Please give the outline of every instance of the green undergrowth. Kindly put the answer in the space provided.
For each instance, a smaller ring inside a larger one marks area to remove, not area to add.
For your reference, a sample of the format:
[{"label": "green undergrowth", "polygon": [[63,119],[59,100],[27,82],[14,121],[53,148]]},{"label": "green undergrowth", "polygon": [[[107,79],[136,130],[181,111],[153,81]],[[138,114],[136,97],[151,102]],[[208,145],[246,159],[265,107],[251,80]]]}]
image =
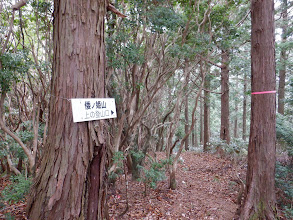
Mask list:
[{"label": "green undergrowth", "polygon": [[220,147],[223,151],[224,149],[225,154],[233,156],[246,156],[247,154],[248,145],[248,141],[244,141],[243,139],[239,138],[235,138],[230,141],[230,145],[229,143],[228,145],[226,141],[221,139],[218,137],[212,137],[210,140],[209,144],[208,142],[209,149],[212,153],[216,152],[218,147]]},{"label": "green undergrowth", "polygon": [[144,193],[146,196],[147,192],[147,188],[149,187],[155,189],[157,185],[158,182],[166,179],[165,173],[166,171],[167,166],[172,164],[172,160],[170,158],[168,161],[168,159],[157,161],[152,158],[153,157],[148,156],[146,162],[145,166],[140,166],[140,170],[141,169],[143,174],[142,175],[140,179],[139,177],[139,181],[143,182],[145,186],[145,191]]},{"label": "green undergrowth", "polygon": [[283,211],[287,219],[293,219],[293,169],[292,165],[285,165],[280,163],[276,163],[276,175],[275,177],[277,190],[278,200],[277,202]]},{"label": "green undergrowth", "polygon": [[1,202],[7,202],[10,204],[12,204],[17,203],[21,201],[25,201],[25,198],[29,191],[30,187],[32,183],[32,178],[26,178],[25,175],[21,174],[22,175],[12,176],[10,178],[11,184],[5,187],[5,188],[1,193],[0,203]]}]

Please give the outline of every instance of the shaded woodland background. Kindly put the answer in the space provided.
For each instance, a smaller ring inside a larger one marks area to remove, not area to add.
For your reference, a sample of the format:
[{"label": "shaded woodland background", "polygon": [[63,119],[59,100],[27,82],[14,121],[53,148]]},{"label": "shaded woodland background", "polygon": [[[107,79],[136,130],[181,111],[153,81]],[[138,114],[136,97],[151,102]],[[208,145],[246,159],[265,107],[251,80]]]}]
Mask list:
[{"label": "shaded woodland background", "polygon": [[[122,178],[126,171],[131,174],[133,180],[143,183],[146,189],[155,188],[159,181],[165,180],[165,172],[168,172],[170,180],[165,188],[177,189],[176,177],[177,165],[183,151],[214,153],[222,157],[229,158],[236,163],[246,159],[250,121],[250,98],[251,94],[250,81],[250,38],[251,22],[249,1],[242,0],[214,1],[142,1],[138,0],[116,1],[111,3],[128,18],[122,18],[111,12],[107,12],[105,35],[107,64],[105,78],[106,96],[115,98],[118,118],[106,121],[110,135],[107,141],[108,171],[109,186]],[[30,1],[19,10],[11,10],[13,2],[4,0],[0,4],[0,94],[0,160],[1,178],[10,178],[10,184],[2,191],[0,209],[4,211],[8,203],[14,203],[24,199],[29,189],[31,182],[42,162],[43,150],[47,140],[49,100],[56,98],[51,96],[50,87],[53,59],[53,40],[52,36],[53,24],[53,2],[44,0]],[[275,19],[277,99],[277,150],[276,183],[279,196],[278,203],[289,220],[293,212],[292,206],[293,120],[292,29],[293,1],[275,1]],[[165,152],[166,156],[164,160],[158,161],[155,152]],[[55,97],[68,101],[72,97]]]}]

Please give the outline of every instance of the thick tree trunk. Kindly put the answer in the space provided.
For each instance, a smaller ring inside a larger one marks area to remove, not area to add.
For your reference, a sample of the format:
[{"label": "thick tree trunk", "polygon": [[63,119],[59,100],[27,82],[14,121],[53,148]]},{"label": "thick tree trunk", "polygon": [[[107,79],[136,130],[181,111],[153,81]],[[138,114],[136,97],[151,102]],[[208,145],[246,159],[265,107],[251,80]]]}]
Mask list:
[{"label": "thick tree trunk", "polygon": [[[284,114],[284,108],[285,88],[286,69],[287,53],[287,52],[285,46],[281,47],[280,61],[281,65],[279,72],[279,79],[278,98],[278,113],[283,114]],[[288,14],[288,9],[287,11],[288,4],[287,0],[283,0],[282,13],[283,18],[282,33],[282,43],[285,43],[287,40]]]},{"label": "thick tree trunk", "polygon": [[51,84],[51,97],[50,102],[48,134],[41,166],[32,188],[27,207],[28,219],[86,219],[91,220],[102,219],[105,196],[104,186],[105,182],[106,140],[107,135],[105,123],[101,121],[73,123],[70,98],[77,98],[104,97],[105,50],[104,43],[104,17],[106,10],[106,1],[94,1],[80,0],[62,1],[54,0],[54,55],[53,72]]},{"label": "thick tree trunk", "polygon": [[251,0],[251,7],[252,26],[251,37],[251,66],[252,82],[251,81],[252,90],[251,121],[248,154],[248,165],[246,181],[246,191],[244,203],[240,215],[240,220],[257,219],[263,219],[270,220],[275,219],[274,213],[276,208],[275,185],[275,169],[276,147],[276,98],[274,93],[256,94],[252,92],[273,91],[276,89],[275,75],[274,32],[274,4],[273,0],[260,1],[258,0]]},{"label": "thick tree trunk", "polygon": [[229,55],[227,50],[222,50],[222,56],[221,54],[222,59],[221,78],[221,124],[220,137],[222,140],[226,140],[226,141],[229,145],[230,141],[229,120],[229,70],[228,66],[229,60]]}]

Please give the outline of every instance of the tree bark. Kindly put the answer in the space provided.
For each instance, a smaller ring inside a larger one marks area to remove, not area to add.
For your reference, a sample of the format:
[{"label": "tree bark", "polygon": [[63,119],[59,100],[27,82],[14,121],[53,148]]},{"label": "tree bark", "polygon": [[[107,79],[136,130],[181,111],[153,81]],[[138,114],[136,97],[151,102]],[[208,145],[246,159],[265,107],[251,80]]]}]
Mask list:
[{"label": "tree bark", "polygon": [[246,140],[246,123],[247,115],[246,117],[247,113],[247,95],[246,97],[247,89],[247,76],[245,72],[244,74],[244,78],[243,95],[243,118],[242,123],[243,121],[242,126],[243,124],[242,129],[242,138],[245,142]]},{"label": "tree bark", "polygon": [[200,101],[200,119],[199,124],[200,122],[200,127],[199,131],[200,129],[199,133],[200,131],[199,140],[200,138],[199,143],[203,145],[204,141],[203,142],[204,126],[204,121],[203,123],[204,119],[203,121],[204,115],[204,98],[201,98]]},{"label": "tree bark", "polygon": [[238,100],[237,102],[236,97],[234,101],[235,103],[235,112],[234,127],[234,138],[238,138]]},{"label": "tree bark", "polygon": [[221,54],[222,59],[221,78],[221,124],[220,137],[222,140],[226,140],[226,141],[229,145],[230,141],[229,116],[229,70],[228,66],[229,60],[229,54],[228,50],[222,50],[222,56]]},{"label": "tree bark", "polygon": [[[3,174],[6,170],[6,167],[4,163],[2,158],[0,158],[1,168],[3,170],[1,170]],[[8,167],[8,169],[9,169],[9,168]]]},{"label": "tree bark", "polygon": [[[185,100],[185,135],[188,132],[189,128],[189,122],[188,107],[188,95],[186,95]],[[189,149],[189,139],[188,137],[185,141],[185,150],[188,151]]]},{"label": "tree bark", "polygon": [[[234,98],[235,110],[234,126],[234,133],[233,137],[236,138],[238,138],[238,99],[237,97],[238,95],[237,92]],[[238,84],[238,75],[236,75],[236,87],[237,89],[239,85]]]},{"label": "tree bark", "polygon": [[206,152],[210,149],[208,149],[208,144],[210,140],[210,119],[209,121],[210,113],[210,92],[208,91],[210,87],[210,80],[208,75],[205,79],[205,83],[204,98],[204,106],[203,115],[204,113],[203,126],[204,129],[203,134],[203,151]]},{"label": "tree bark", "polygon": [[[248,165],[246,181],[246,193],[240,216],[240,220],[257,219],[263,219],[270,220],[275,219],[274,213],[276,208],[275,185],[275,171],[276,149],[276,97],[274,93],[268,93],[264,94],[252,94],[251,107],[251,119],[250,134],[248,152]],[[252,77],[251,86],[252,92],[273,91],[276,89],[275,75],[274,32],[274,0],[261,1],[257,0],[251,0],[251,7],[252,26],[251,37],[251,71]]]},{"label": "tree bark", "polygon": [[192,133],[192,146],[196,148],[198,147],[198,142],[197,131],[198,133],[197,124],[198,120],[196,119],[195,125],[193,130]]},{"label": "tree bark", "polygon": [[70,98],[78,98],[105,97],[104,79],[105,69],[104,22],[104,18],[106,10],[106,1],[94,1],[80,0],[62,1],[54,0],[54,29],[53,33],[54,49],[54,56],[49,115],[48,134],[40,169],[35,179],[27,205],[28,219],[87,219],[91,220],[102,219],[105,199],[105,173],[107,128],[104,121],[73,123]]},{"label": "tree bark", "polygon": [[[280,60],[281,66],[279,72],[279,79],[278,98],[278,113],[284,115],[284,108],[285,88],[286,69],[287,53],[287,52],[285,47],[282,45],[281,49]],[[287,0],[283,0],[282,13],[283,20],[282,31],[282,43],[285,43],[287,40],[287,33],[288,23],[287,25],[288,19],[288,9],[287,11],[288,4]]]}]

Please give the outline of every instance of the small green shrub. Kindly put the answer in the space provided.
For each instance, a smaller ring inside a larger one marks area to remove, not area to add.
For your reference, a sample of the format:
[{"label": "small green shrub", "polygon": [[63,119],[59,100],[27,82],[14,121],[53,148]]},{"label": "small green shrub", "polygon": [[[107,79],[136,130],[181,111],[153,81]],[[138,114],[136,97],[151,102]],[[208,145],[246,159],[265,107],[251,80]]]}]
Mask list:
[{"label": "small green shrub", "polygon": [[2,192],[2,196],[1,200],[5,201],[11,204],[14,203],[16,203],[20,201],[24,201],[25,200],[25,196],[28,194],[32,181],[32,179],[31,178],[27,178],[23,175],[16,175],[18,176],[13,176],[9,179],[12,181],[12,184],[6,187]]},{"label": "small green shrub", "polygon": [[147,187],[150,187],[154,189],[155,189],[157,185],[157,182],[161,181],[166,179],[165,173],[167,165],[173,164],[171,159],[161,160],[157,162],[158,161],[153,160],[153,158],[149,157],[148,156],[148,160],[144,167],[142,166],[140,166],[140,168],[143,172],[143,174],[141,178],[139,180],[143,182],[145,185],[145,192],[144,192],[146,195]]},{"label": "small green shrub", "polygon": [[289,206],[285,206],[284,209],[284,213],[287,219],[293,219],[293,209],[292,204],[289,208]]},{"label": "small green shrub", "polygon": [[218,137],[215,137],[211,138],[209,143],[208,143],[210,151],[215,152],[217,149],[217,147],[221,147],[225,152],[226,153],[230,155],[246,155],[247,153],[248,146],[248,142],[243,140],[244,139],[236,138],[232,139],[230,142],[230,144],[227,144],[225,140],[223,140]]},{"label": "small green shrub", "polygon": [[278,142],[284,144],[284,147],[288,154],[288,156],[292,158],[293,156],[293,138],[292,134],[293,132],[293,128],[292,117],[288,116],[284,116],[280,114],[277,114],[276,123],[276,133]]},{"label": "small green shrub", "polygon": [[5,214],[5,219],[8,220],[15,220],[15,219],[14,215],[13,217],[11,213],[5,213],[4,216]]},{"label": "small green shrub", "polygon": [[109,182],[115,184],[116,181],[119,176],[119,175],[123,173],[123,162],[125,159],[124,155],[122,151],[117,151],[119,152],[115,152],[112,158],[113,164],[116,164],[117,167],[116,168],[114,171],[110,172],[108,178],[109,178]]},{"label": "small green shrub", "polygon": [[118,165],[116,166],[122,168],[123,166],[123,161],[125,158],[122,151],[117,151],[119,152],[115,152],[112,158],[113,163]]},{"label": "small green shrub", "polygon": [[136,161],[140,161],[144,159],[145,155],[142,151],[138,151],[132,150],[130,151],[132,158]]}]

